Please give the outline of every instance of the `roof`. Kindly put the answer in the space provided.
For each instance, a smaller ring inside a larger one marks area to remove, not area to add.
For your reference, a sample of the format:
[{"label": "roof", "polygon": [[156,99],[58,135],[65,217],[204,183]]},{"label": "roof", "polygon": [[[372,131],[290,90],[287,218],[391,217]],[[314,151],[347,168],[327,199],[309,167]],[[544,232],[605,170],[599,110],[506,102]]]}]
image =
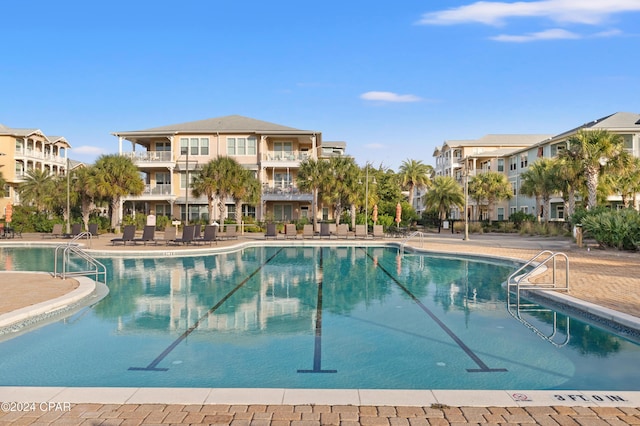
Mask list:
[{"label": "roof", "polygon": [[11,128],[4,125],[0,123],[0,135],[6,135],[22,137],[28,137],[32,135],[39,135],[43,137],[50,143],[54,144],[58,143],[63,144],[68,147],[70,147],[70,145],[64,137],[60,136],[46,136],[40,129],[32,128],[27,129],[21,128]]},{"label": "roof", "polygon": [[608,130],[614,132],[618,132],[631,131],[635,132],[640,131],[640,114],[636,113],[618,112],[595,120],[559,134],[552,137],[553,140],[563,139],[576,133],[580,130],[588,129],[601,130]]},{"label": "roof", "polygon": [[220,117],[157,127],[134,131],[116,132],[112,133],[117,136],[149,134],[208,133],[271,133],[276,133],[280,134],[285,133],[295,134],[304,133],[309,134],[320,133],[315,131],[303,130],[251,118],[238,115],[231,115]]}]

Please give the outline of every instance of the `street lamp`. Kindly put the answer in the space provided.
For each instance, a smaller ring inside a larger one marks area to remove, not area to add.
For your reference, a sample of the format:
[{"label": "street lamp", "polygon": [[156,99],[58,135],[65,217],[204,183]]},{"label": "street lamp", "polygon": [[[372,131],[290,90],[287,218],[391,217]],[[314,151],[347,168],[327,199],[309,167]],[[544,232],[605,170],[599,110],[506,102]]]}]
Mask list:
[{"label": "street lamp", "polygon": [[70,161],[67,155],[66,164],[67,185],[66,204],[67,217],[66,224],[66,234],[69,235],[71,234],[70,223]]},{"label": "street lamp", "polygon": [[[367,232],[368,232],[368,200],[369,180],[369,176],[368,172],[369,168],[369,163],[367,162],[365,167],[366,172],[365,183],[365,224]],[[375,176],[373,176],[373,184],[376,184]]]},{"label": "street lamp", "polygon": [[468,242],[469,238],[469,226],[468,203],[468,178],[469,176],[468,165],[465,160],[465,173],[464,196],[464,219],[465,223],[464,236],[463,240]]}]

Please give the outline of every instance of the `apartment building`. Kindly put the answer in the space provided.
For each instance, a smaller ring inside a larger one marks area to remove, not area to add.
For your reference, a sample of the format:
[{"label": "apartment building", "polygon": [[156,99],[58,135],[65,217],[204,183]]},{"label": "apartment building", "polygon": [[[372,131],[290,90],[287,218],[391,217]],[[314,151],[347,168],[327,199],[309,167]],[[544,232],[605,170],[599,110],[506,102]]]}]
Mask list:
[{"label": "apartment building", "polygon": [[[146,185],[143,195],[125,197],[120,215],[137,211],[147,214],[151,212],[182,220],[208,219],[206,198],[195,198],[187,188],[187,174],[190,181],[199,168],[211,160],[221,156],[230,156],[246,168],[253,171],[262,185],[261,202],[257,205],[244,205],[242,214],[261,220],[272,219],[278,221],[295,220],[311,216],[312,194],[300,191],[296,184],[296,176],[301,162],[308,158],[318,158],[329,155],[342,155],[346,146],[345,142],[323,143],[321,132],[294,128],[237,115],[222,117],[133,131],[113,132],[119,141],[119,154],[130,157],[140,170]],[[225,200],[226,208],[225,217],[218,217],[218,210],[214,209],[214,220],[219,222],[235,216],[235,206],[233,200]]]},{"label": "apartment building", "polygon": [[[505,172],[506,168],[506,157],[519,150],[527,148],[538,142],[551,137],[551,135],[543,134],[490,134],[476,140],[448,140],[434,150],[436,165],[434,169],[436,176],[449,176],[455,178],[460,185],[464,185],[467,178],[471,178],[477,174],[490,171]],[[473,220],[487,220],[489,212],[487,208],[469,199],[467,216]],[[501,202],[493,212],[493,220],[502,220],[507,218],[508,204]],[[450,213],[450,218],[459,219],[465,218],[459,208],[453,208]]]},{"label": "apartment building", "polygon": [[[436,160],[435,175],[452,176],[463,186],[466,178],[488,171],[497,171],[505,174],[513,187],[513,198],[499,203],[493,214],[492,220],[506,220],[512,214],[518,211],[539,216],[544,212],[536,210],[535,199],[521,194],[521,176],[538,158],[552,158],[568,146],[568,140],[580,130],[605,130],[622,136],[624,143],[624,149],[634,156],[640,157],[640,114],[623,112],[619,112],[589,122],[556,135],[547,134],[525,135],[489,135],[477,140],[460,140],[446,141],[441,147],[437,147],[433,154]],[[549,209],[550,220],[565,220],[565,201],[560,194],[556,194],[550,201],[549,205],[541,207]],[[468,215],[471,219],[488,220],[488,213],[483,206],[477,206],[470,198]],[[459,209],[452,209],[451,218],[463,218]],[[615,195],[608,198],[613,205],[621,201],[620,197]]]},{"label": "apartment building", "polygon": [[47,170],[53,175],[66,174],[68,156],[70,145],[64,137],[58,136],[48,136],[38,129],[11,128],[0,124],[0,170],[7,184],[2,190],[2,195],[0,199],[0,216],[4,216],[7,204],[20,204],[19,195],[16,190],[17,186],[24,181],[29,170]]}]

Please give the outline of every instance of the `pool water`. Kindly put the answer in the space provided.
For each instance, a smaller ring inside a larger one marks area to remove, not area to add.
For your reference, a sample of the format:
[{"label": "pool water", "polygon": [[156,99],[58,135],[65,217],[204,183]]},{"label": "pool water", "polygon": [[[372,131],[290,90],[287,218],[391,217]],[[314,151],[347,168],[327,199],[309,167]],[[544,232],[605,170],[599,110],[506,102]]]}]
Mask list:
[{"label": "pool water", "polygon": [[[637,390],[640,379],[640,346],[577,320],[557,314],[558,334],[562,342],[569,321],[569,343],[558,347],[542,339],[508,314],[503,282],[518,266],[512,263],[419,254],[399,255],[397,249],[378,247],[269,247],[250,248],[217,255],[178,257],[132,258],[100,258],[107,267],[110,293],[103,301],[70,317],[0,343],[0,384],[21,386],[245,387],[411,389],[530,389]],[[0,269],[51,271],[53,263],[53,248],[0,248]],[[528,313],[527,320],[546,334],[552,333],[552,312]]]}]

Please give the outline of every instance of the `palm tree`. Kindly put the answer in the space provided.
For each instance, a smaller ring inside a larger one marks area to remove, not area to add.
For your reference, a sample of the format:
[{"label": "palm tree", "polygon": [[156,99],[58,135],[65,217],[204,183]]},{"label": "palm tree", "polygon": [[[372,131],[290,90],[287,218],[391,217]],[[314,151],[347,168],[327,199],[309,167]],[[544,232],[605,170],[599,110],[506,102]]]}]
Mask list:
[{"label": "palm tree", "polygon": [[462,209],[464,205],[464,194],[462,189],[455,179],[449,176],[438,176],[435,177],[429,190],[424,197],[425,207],[435,209],[438,211],[440,221],[446,219],[447,213],[452,206],[456,206]]},{"label": "palm tree", "polygon": [[403,161],[399,169],[399,174],[401,178],[401,185],[409,191],[408,203],[413,207],[414,192],[416,188],[425,188],[430,186],[433,170],[432,166],[424,164],[419,160],[408,159]]},{"label": "palm tree", "polygon": [[94,210],[96,200],[99,195],[97,185],[96,172],[95,167],[83,167],[77,169],[72,173],[71,180],[72,193],[80,204],[84,226],[88,231],[90,214]]},{"label": "palm tree", "polygon": [[498,201],[511,198],[513,194],[511,185],[504,174],[497,172],[486,172],[473,177],[469,184],[469,192],[473,198],[479,201],[483,200],[487,200],[487,207],[489,215],[489,224],[492,224],[492,211]]},{"label": "palm tree", "polygon": [[254,173],[250,170],[244,169],[242,166],[238,165],[240,169],[238,172],[236,183],[233,189],[232,194],[235,204],[235,217],[236,223],[240,223],[242,220],[242,208],[243,202],[247,202],[251,204],[257,204],[260,200],[260,182],[255,178]]},{"label": "palm tree", "polygon": [[359,189],[358,181],[360,170],[352,157],[331,157],[329,160],[329,167],[331,174],[331,178],[327,180],[325,191],[323,191],[323,198],[335,206],[335,212],[336,224],[340,224],[340,219],[345,207],[354,205],[357,201]]},{"label": "palm tree", "polygon": [[528,196],[534,196],[536,201],[536,211],[543,213],[542,218],[544,222],[549,222],[549,204],[551,196],[559,189],[558,180],[556,173],[558,169],[556,164],[556,160],[548,158],[540,158],[530,165],[528,169],[521,174],[521,193]]},{"label": "palm tree", "polygon": [[558,180],[559,188],[562,192],[567,209],[567,217],[569,217],[575,213],[576,203],[576,193],[579,193],[585,187],[584,176],[581,172],[580,164],[569,156],[567,150],[563,150],[559,156],[555,164],[555,174]]},{"label": "palm tree", "polygon": [[57,185],[54,185],[54,179],[49,170],[31,169],[26,172],[25,181],[19,185],[18,190],[23,203],[34,205],[38,211],[43,211],[52,206],[52,202]]},{"label": "palm tree", "polygon": [[604,130],[584,130],[584,128],[568,139],[568,145],[567,149],[570,156],[578,161],[584,174],[588,193],[588,208],[593,209],[597,204],[597,191],[600,173],[607,163],[615,160],[615,158],[623,152],[623,140],[621,136]]},{"label": "palm tree", "polygon": [[118,213],[120,209],[120,204],[123,197],[129,195],[139,195],[144,191],[145,185],[136,166],[130,158],[115,154],[110,155],[103,155],[99,157],[94,166],[95,176],[95,188],[96,194],[108,200],[110,204],[111,224],[111,228],[120,233],[120,227]]},{"label": "palm tree", "polygon": [[329,163],[325,161],[309,158],[301,161],[296,180],[297,186],[300,191],[312,193],[312,219],[314,231],[317,227],[317,216],[319,193],[325,186],[328,179],[329,171]]},{"label": "palm tree", "polygon": [[222,224],[224,220],[226,204],[226,199],[232,196],[241,172],[243,169],[237,161],[231,157],[223,156],[212,160],[205,164],[198,174],[194,178],[191,187],[194,196],[198,197],[202,195],[207,195],[210,223],[213,223],[213,206],[214,198],[218,198],[219,217]]},{"label": "palm tree", "polygon": [[[5,185],[7,185],[7,183],[1,171],[0,172],[0,198],[4,198],[5,194]],[[2,166],[0,165],[0,167],[4,167]]]},{"label": "palm tree", "polygon": [[627,208],[632,200],[635,208],[636,195],[640,190],[640,158],[634,157],[626,152],[624,152],[616,159],[615,164],[610,164],[615,168],[615,173],[607,173],[604,177],[603,182],[607,189],[607,194],[620,194],[624,207]]}]

